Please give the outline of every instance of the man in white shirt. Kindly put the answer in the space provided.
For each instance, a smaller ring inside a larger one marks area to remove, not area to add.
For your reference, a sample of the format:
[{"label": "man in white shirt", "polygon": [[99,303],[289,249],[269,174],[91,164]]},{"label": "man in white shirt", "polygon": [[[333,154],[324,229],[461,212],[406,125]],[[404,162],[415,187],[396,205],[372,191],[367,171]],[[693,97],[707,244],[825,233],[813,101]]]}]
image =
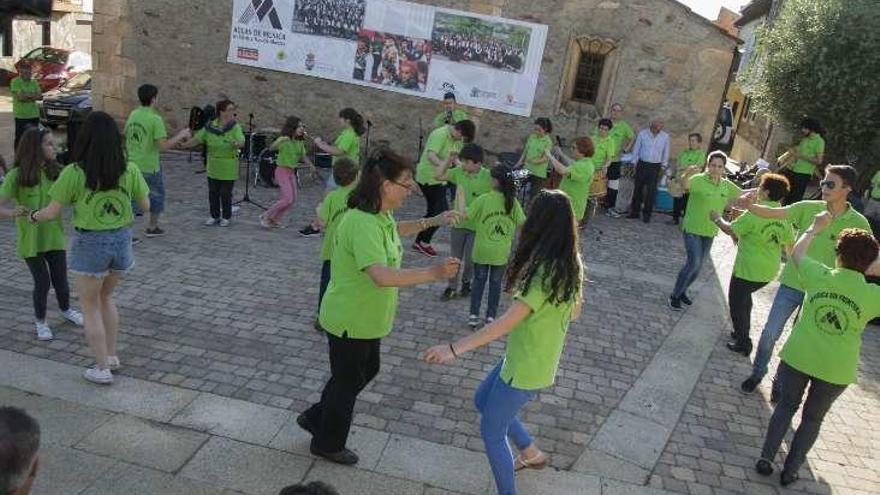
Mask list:
[{"label": "man in white shirt", "polygon": [[649,223],[654,207],[659,177],[668,169],[670,147],[669,136],[663,129],[665,124],[663,118],[654,118],[650,123],[650,127],[639,132],[632,150],[633,158],[636,162],[635,187],[628,217],[635,220],[641,216],[644,223]]}]

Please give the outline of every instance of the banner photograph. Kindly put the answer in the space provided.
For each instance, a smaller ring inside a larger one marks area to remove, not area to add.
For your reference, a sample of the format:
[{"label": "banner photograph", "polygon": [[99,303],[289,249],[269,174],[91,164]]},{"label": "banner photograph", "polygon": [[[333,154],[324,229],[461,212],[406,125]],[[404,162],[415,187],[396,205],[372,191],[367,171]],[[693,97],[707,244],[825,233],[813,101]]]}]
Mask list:
[{"label": "banner photograph", "polygon": [[234,0],[230,41],[227,62],[311,76],[438,100],[447,92],[454,92],[459,104],[523,116],[530,116],[547,35],[547,26],[543,25],[393,0]]}]

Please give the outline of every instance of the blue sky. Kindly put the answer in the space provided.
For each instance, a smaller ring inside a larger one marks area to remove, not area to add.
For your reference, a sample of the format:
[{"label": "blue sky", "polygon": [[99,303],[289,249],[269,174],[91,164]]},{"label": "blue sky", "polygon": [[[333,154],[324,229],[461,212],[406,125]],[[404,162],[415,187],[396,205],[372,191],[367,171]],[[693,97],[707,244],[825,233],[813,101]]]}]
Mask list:
[{"label": "blue sky", "polygon": [[748,4],[750,0],[677,0],[688,6],[697,13],[711,20],[717,19],[717,14],[722,6],[726,7],[738,13],[742,6]]}]

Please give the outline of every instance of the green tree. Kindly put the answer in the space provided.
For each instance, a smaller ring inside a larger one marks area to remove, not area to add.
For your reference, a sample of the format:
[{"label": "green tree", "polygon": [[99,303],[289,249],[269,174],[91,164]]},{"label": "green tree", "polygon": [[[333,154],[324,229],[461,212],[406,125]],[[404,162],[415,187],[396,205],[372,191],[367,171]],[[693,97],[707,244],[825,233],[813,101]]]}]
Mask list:
[{"label": "green tree", "polygon": [[778,17],[760,36],[757,59],[746,76],[746,86],[758,108],[773,120],[796,127],[802,116],[807,115],[817,118],[826,129],[826,160],[832,163],[854,162],[863,175],[880,163],[880,31],[880,0],[786,0]]}]

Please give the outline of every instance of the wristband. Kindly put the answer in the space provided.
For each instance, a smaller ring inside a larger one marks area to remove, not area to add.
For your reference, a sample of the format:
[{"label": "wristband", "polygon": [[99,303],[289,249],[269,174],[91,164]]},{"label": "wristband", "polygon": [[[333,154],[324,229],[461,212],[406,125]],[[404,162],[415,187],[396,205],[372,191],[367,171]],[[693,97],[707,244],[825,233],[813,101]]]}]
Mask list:
[{"label": "wristband", "polygon": [[459,357],[458,356],[454,348],[452,343],[449,343],[449,348],[455,358]]},{"label": "wristband", "polygon": [[31,223],[38,223],[38,221],[36,217],[36,215],[38,212],[38,210],[33,210],[29,215],[29,219]]}]

